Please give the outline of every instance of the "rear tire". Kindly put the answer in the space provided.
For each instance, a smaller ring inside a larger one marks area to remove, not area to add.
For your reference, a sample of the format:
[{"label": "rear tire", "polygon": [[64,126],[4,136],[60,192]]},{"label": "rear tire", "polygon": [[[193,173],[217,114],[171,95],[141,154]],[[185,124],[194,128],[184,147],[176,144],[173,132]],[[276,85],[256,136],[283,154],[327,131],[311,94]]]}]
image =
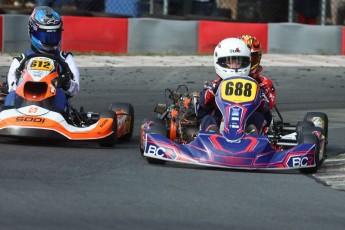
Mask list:
[{"label": "rear tire", "polygon": [[112,128],[113,132],[113,133],[106,137],[102,139],[98,142],[101,147],[113,147],[117,142],[117,117],[114,111],[110,110],[103,111],[105,112],[100,113],[100,118],[112,118],[113,120]]},{"label": "rear tire", "polygon": [[320,112],[307,112],[304,118],[304,121],[308,121],[313,122],[314,126],[319,127],[323,130],[322,134],[323,134],[325,139],[324,148],[324,157],[327,154],[326,147],[328,143],[328,118],[327,114]]},{"label": "rear tire", "polygon": [[129,133],[128,133],[121,137],[118,138],[121,140],[130,140],[133,134],[134,124],[134,109],[132,105],[128,103],[113,103],[110,105],[110,109],[116,113],[116,111],[120,111],[122,110],[131,117],[130,126],[129,131],[130,129]]}]

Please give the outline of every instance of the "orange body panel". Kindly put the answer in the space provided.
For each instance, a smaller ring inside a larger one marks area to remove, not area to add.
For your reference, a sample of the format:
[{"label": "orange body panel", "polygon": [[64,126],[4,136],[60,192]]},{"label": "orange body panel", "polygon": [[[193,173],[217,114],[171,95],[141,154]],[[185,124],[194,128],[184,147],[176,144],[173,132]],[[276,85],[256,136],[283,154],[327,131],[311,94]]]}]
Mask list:
[{"label": "orange body panel", "polygon": [[3,120],[0,124],[0,129],[8,127],[13,127],[17,126],[31,128],[33,127],[37,129],[47,129],[56,131],[62,134],[68,138],[72,140],[93,139],[97,139],[105,137],[113,133],[112,127],[113,119],[109,118],[101,118],[97,124],[99,124],[95,128],[91,130],[72,132],[69,131],[59,123],[47,118],[35,116],[16,116],[18,117],[13,117]]},{"label": "orange body panel", "polygon": [[46,59],[37,57],[37,58],[30,59],[25,68],[22,75],[19,79],[19,83],[15,93],[29,101],[41,101],[45,99],[56,95],[56,89],[52,83],[54,79],[58,77],[59,67],[57,63],[50,59]]},{"label": "orange body panel", "polygon": [[38,82],[47,84],[46,85],[47,89],[43,91],[44,90],[34,90],[28,91],[30,90],[25,90],[25,85],[28,83],[32,82],[36,82],[26,69],[25,69],[23,73],[22,80],[18,86],[17,85],[16,94],[17,94],[27,100],[32,101],[41,101],[45,99],[56,95],[56,90],[52,82],[57,76],[58,78],[58,71],[55,67],[55,70],[49,74],[47,75],[39,81]]},{"label": "orange body panel", "polygon": [[172,116],[170,124],[170,140],[174,140],[173,141],[176,139],[177,129],[176,131],[177,127],[174,117],[175,118],[178,114],[178,110],[172,110],[171,114]]}]

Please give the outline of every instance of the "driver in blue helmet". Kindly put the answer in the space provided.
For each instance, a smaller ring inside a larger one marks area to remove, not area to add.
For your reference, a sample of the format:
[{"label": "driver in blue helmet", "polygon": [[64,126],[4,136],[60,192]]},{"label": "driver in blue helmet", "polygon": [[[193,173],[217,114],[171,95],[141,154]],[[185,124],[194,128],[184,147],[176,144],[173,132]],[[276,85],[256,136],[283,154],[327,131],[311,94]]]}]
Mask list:
[{"label": "driver in blue helmet", "polygon": [[[35,8],[29,18],[28,27],[28,32],[31,44],[31,48],[19,56],[14,57],[9,70],[7,78],[8,88],[9,93],[4,104],[8,106],[13,105],[15,96],[15,92],[17,85],[18,76],[16,76],[16,71],[26,56],[34,54],[48,54],[53,55],[60,60],[68,64],[69,70],[70,68],[69,74],[64,74],[56,79],[55,86],[65,93],[59,94],[59,98],[68,96],[69,97],[76,95],[79,91],[79,84],[80,74],[77,66],[71,53],[62,51],[60,49],[63,27],[63,23],[59,14],[54,10],[46,6],[41,6]],[[58,103],[63,103],[60,99]]]}]

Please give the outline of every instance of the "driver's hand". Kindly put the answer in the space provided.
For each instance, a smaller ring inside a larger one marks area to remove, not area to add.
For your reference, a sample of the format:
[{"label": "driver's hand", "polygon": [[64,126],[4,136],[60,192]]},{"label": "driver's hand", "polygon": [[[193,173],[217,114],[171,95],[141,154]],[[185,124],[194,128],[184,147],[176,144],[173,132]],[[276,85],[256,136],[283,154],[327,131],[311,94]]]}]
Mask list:
[{"label": "driver's hand", "polygon": [[71,78],[69,74],[63,74],[53,80],[55,80],[54,83],[57,88],[61,88],[62,90],[67,91],[70,87],[71,82]]}]

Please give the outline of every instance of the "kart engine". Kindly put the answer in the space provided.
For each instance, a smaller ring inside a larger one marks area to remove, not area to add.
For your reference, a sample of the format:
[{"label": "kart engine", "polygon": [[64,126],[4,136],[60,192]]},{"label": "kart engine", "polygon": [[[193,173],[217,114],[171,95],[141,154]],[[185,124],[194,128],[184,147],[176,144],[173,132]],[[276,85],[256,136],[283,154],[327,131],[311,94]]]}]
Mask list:
[{"label": "kart engine", "polygon": [[168,107],[167,104],[157,104],[155,108],[156,113],[160,114],[160,118],[166,121],[166,125],[168,133],[170,140],[175,141],[182,144],[190,143],[197,135],[199,128],[200,122],[196,115],[196,107],[200,96],[198,92],[187,93],[183,94],[175,91],[170,91],[169,99],[172,100],[172,104]]}]

